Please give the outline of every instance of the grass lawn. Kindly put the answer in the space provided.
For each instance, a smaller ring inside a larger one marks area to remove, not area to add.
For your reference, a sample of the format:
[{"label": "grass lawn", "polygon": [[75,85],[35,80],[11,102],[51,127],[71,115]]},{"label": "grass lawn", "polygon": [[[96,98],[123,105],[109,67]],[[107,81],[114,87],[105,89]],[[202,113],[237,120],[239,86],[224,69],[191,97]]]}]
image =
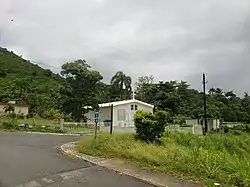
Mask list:
[{"label": "grass lawn", "polygon": [[[44,125],[52,125],[59,126],[59,122],[55,120],[49,120],[41,118],[29,118],[25,119],[17,119],[17,123],[20,124],[29,124]],[[9,117],[0,117],[0,125],[3,122],[10,121],[13,119]]]},{"label": "grass lawn", "polygon": [[201,181],[208,186],[213,186],[214,182],[220,183],[223,186],[250,186],[250,135],[244,134],[238,136],[227,134],[228,135],[213,134],[205,136],[200,136],[174,132],[170,133],[166,133],[162,139],[163,144],[159,146],[151,144],[148,144],[135,140],[134,135],[130,134],[114,134],[111,136],[108,134],[100,134],[96,140],[82,140],[77,143],[77,147],[78,151],[87,154],[98,156],[123,158],[136,163],[142,168],[170,174],[183,178]]},{"label": "grass lawn", "polygon": [[[35,125],[33,129],[26,129],[24,130],[33,131],[44,131],[44,128],[41,128],[41,126],[45,126],[49,128],[47,129],[52,129],[52,131],[52,132],[57,131],[58,131],[58,128],[60,128],[59,122],[55,120],[49,120],[41,118],[37,118],[19,119],[18,118],[14,119],[9,117],[0,117],[0,130],[1,128],[1,124],[4,122],[10,122],[14,120],[16,125],[20,124],[24,124]],[[93,133],[94,129],[85,128],[85,127],[70,128],[65,126],[64,129],[64,133],[79,134],[89,134]],[[55,128],[57,128],[57,130],[53,130]],[[39,127],[40,128],[35,128],[35,127]],[[18,129],[14,129],[12,130],[16,130]]]},{"label": "grass lawn", "polygon": [[83,127],[80,127],[76,128],[65,128],[65,129],[68,133],[75,134],[92,134],[94,131],[94,129],[87,128]]}]

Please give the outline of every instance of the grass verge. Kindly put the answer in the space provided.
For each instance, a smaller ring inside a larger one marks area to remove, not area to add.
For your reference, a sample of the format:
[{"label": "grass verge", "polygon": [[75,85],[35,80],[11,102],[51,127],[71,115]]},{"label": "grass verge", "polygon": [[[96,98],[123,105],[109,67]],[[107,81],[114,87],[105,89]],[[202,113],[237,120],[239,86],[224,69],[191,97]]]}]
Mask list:
[{"label": "grass verge", "polygon": [[[21,124],[29,124],[44,125],[50,125],[59,126],[59,122],[55,120],[49,120],[41,118],[26,118],[22,119],[20,118],[16,118],[16,123]],[[0,124],[4,122],[7,122],[13,120],[13,118],[4,116],[0,117]]]},{"label": "grass verge", "polygon": [[0,117],[0,130],[5,131],[22,131],[37,132],[56,133],[60,133],[79,134],[89,134],[93,133],[93,129],[91,129],[84,127],[64,127],[63,131],[60,128],[59,122],[55,120],[50,120],[39,118],[30,118],[24,119],[7,117],[2,116],[4,117]]},{"label": "grass verge", "polygon": [[78,151],[90,155],[114,158],[122,158],[135,163],[145,169],[166,173],[183,178],[194,180],[198,180],[211,187],[215,182],[219,183],[223,186],[250,186],[250,136],[246,134],[236,136],[228,134],[226,135],[213,134],[206,136],[199,136],[195,135],[172,132],[170,133],[166,133],[162,139],[162,145],[147,144],[136,140],[132,134],[115,134],[111,136],[108,134],[100,134],[97,139],[85,140],[79,141],[77,144]]}]

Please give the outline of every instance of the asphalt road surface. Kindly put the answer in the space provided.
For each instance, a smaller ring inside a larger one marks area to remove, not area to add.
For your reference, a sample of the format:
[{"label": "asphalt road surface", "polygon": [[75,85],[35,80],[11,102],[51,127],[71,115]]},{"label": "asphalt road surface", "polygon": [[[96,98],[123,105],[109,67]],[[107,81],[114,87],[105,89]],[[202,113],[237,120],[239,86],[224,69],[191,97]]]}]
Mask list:
[{"label": "asphalt road surface", "polygon": [[49,135],[18,133],[12,133],[0,132],[0,187],[40,187],[44,186],[53,187],[78,187],[82,186],[87,187],[153,187],[153,186],[142,182],[130,177],[113,172],[101,167],[92,165],[82,160],[71,158],[60,153],[58,149],[59,146],[64,143],[75,141],[80,138],[84,138],[85,137],[67,136]]}]

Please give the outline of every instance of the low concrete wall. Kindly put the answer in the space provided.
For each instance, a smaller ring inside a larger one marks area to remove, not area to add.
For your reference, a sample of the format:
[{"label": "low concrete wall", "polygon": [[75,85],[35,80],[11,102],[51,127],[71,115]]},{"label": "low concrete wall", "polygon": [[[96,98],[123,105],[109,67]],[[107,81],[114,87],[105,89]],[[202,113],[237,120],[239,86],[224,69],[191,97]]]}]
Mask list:
[{"label": "low concrete wall", "polygon": [[202,126],[200,125],[195,125],[192,127],[180,127],[179,125],[175,125],[171,124],[167,126],[166,129],[167,130],[172,131],[176,131],[188,133],[197,134],[203,134]]}]

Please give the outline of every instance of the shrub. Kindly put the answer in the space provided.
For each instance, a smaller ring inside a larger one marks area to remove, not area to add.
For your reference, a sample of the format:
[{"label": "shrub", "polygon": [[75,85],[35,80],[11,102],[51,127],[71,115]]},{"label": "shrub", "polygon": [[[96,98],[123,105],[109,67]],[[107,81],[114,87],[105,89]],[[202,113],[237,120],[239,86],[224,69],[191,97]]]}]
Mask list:
[{"label": "shrub", "polygon": [[58,120],[62,118],[63,116],[60,110],[58,109],[56,109],[52,108],[48,110],[43,112],[41,117],[46,119],[55,120],[55,119]]},{"label": "shrub", "polygon": [[6,115],[8,116],[6,117],[15,118],[18,116],[14,113],[11,113]]},{"label": "shrub", "polygon": [[15,130],[13,129],[17,129],[18,125],[17,127],[17,120],[16,119],[13,119],[6,121],[2,123],[2,127],[5,129],[11,130],[11,129]]},{"label": "shrub", "polygon": [[165,132],[165,127],[167,123],[167,121],[169,117],[170,116],[168,112],[164,111],[156,111],[155,114],[149,113],[151,112],[146,112],[141,110],[137,110],[134,116],[134,120],[136,129],[136,136],[141,140],[147,142],[153,142],[163,136],[164,130]]}]

